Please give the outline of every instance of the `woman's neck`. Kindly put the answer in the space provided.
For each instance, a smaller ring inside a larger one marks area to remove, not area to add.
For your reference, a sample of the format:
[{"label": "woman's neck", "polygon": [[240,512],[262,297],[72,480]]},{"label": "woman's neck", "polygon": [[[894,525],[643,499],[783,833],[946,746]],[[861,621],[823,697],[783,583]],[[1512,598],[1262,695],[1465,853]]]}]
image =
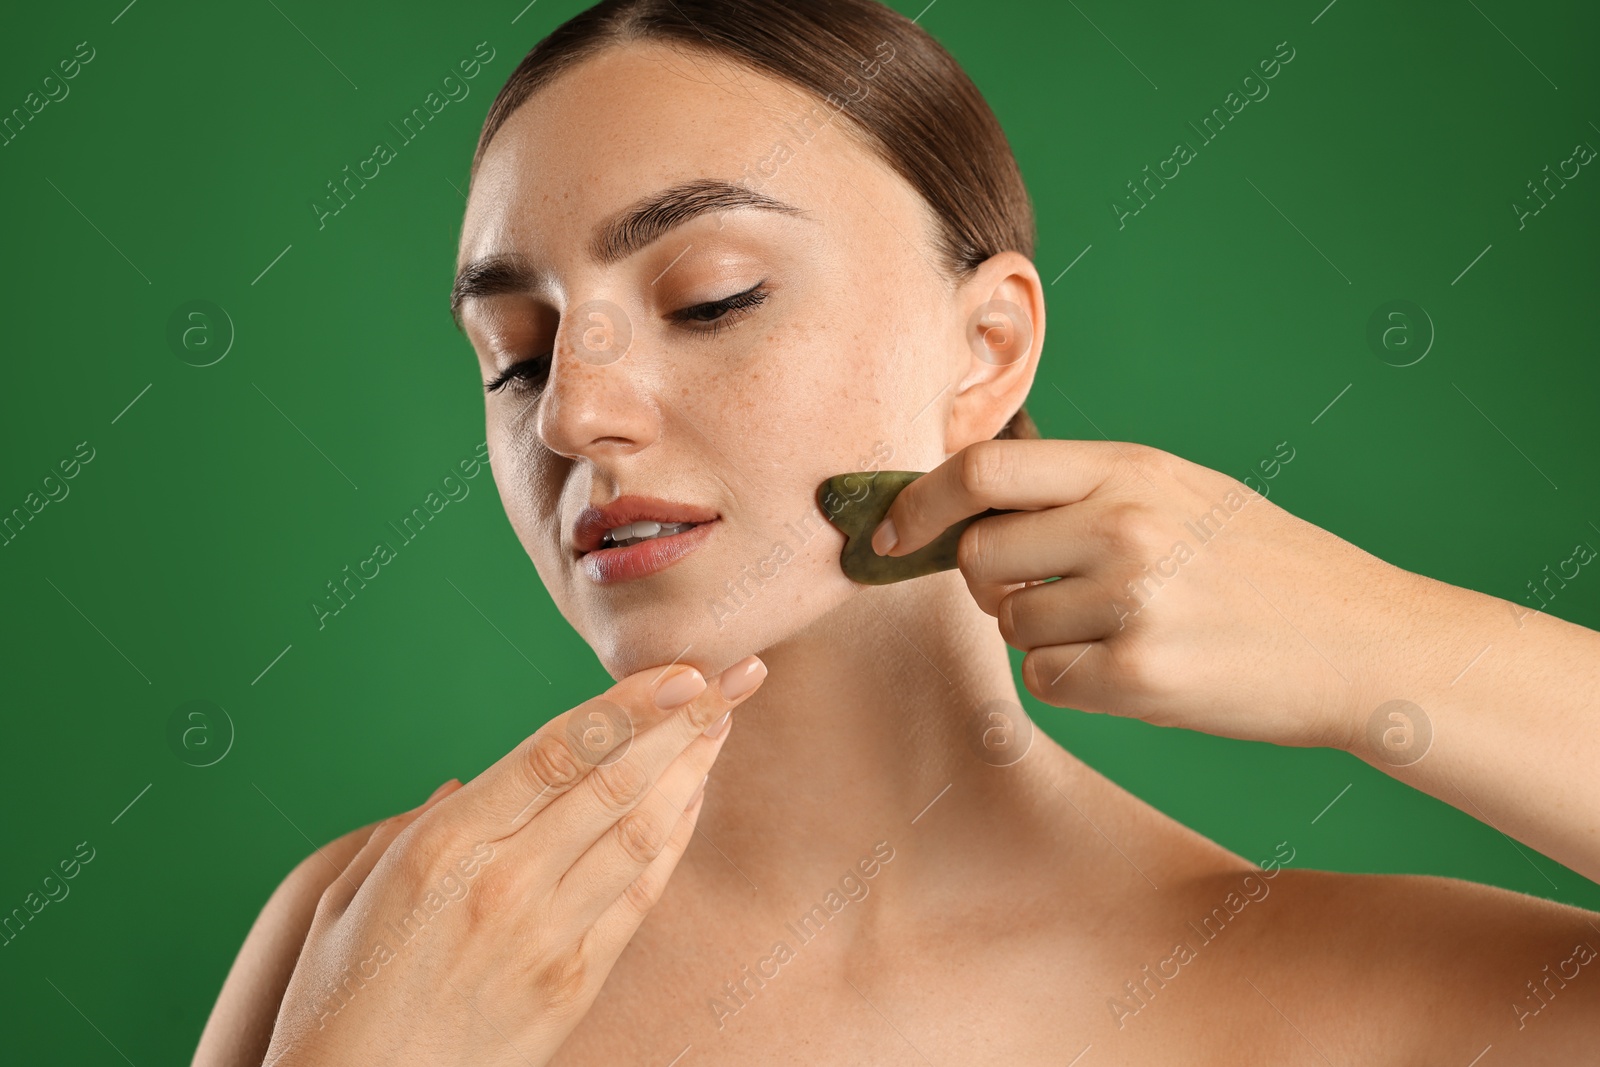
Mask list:
[{"label": "woman's neck", "polygon": [[[847,602],[791,639],[759,652],[770,671],[761,689],[735,712],[733,730],[711,774],[697,836],[714,847],[698,849],[700,874],[746,887],[789,886],[801,892],[818,878],[848,868],[882,841],[921,867],[970,860],[999,826],[1025,825],[1070,758],[1043,734],[1033,731],[1028,760],[1007,766],[1028,744],[1030,725],[1021,711],[1008,653],[993,618],[980,610],[956,570],[890,586],[860,588]],[[914,844],[932,834],[942,843],[935,851]],[[1018,733],[1007,738],[1007,719]]]}]

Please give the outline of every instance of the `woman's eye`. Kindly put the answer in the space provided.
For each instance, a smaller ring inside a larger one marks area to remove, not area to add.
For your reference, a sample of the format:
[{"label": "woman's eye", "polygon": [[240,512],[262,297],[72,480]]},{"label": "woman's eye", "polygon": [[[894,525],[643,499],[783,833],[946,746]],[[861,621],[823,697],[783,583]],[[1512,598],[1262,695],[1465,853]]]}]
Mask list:
[{"label": "woman's eye", "polygon": [[549,356],[543,356],[517,362],[485,384],[486,393],[497,393],[514,381],[516,389],[526,389],[535,386],[545,378],[548,373]]},{"label": "woman's eye", "polygon": [[764,281],[747,290],[719,300],[694,305],[672,313],[669,317],[673,321],[687,325],[693,329],[712,334],[743,317],[764,302],[769,294]]},{"label": "woman's eye", "polygon": [[[761,305],[769,295],[764,280],[749,289],[722,299],[694,305],[671,313],[668,318],[697,332],[713,336],[721,329],[734,323]],[[547,355],[516,362],[484,385],[487,393],[497,393],[510,386],[517,391],[536,391],[549,375],[551,356]]]}]

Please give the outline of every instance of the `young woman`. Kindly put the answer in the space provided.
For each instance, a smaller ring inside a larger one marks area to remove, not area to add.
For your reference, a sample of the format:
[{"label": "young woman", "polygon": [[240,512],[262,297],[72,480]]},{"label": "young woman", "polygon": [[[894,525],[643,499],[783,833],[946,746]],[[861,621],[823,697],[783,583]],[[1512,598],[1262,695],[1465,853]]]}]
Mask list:
[{"label": "young woman", "polygon": [[[608,0],[557,29],[513,73],[490,110],[475,159],[452,303],[484,378],[493,471],[507,514],[552,597],[618,683],[551,721],[469,783],[448,782],[420,808],[331,842],[289,875],[260,916],[220,994],[196,1064],[1151,1063],[1570,1064],[1593,1058],[1600,1033],[1600,915],[1498,889],[1435,877],[1358,876],[1300,870],[1287,840],[1272,857],[1239,857],[1162,815],[1033,730],[1019,707],[1006,645],[1024,650],[1023,683],[1041,701],[1243,738],[1343,748],[1588,875],[1600,878],[1596,725],[1600,637],[1575,625],[1397,569],[1294,517],[1226,476],[1135,443],[1040,441],[1022,407],[1044,347],[1045,311],[1028,196],[998,123],[955,61],[913,23],[870,0]],[[818,512],[817,486],[833,474],[873,468],[931,471],[899,496],[873,545],[899,555],[992,506],[960,539],[959,567],[893,585],[857,585],[840,572],[842,537]]]}]

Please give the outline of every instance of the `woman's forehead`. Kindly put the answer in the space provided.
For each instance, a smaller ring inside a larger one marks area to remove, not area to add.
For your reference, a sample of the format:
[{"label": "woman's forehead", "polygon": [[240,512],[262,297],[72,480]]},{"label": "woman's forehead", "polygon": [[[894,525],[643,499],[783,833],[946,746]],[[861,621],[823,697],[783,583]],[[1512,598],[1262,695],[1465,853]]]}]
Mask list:
[{"label": "woman's forehead", "polygon": [[898,179],[848,130],[849,120],[836,107],[782,81],[720,57],[653,44],[611,47],[562,74],[515,111],[496,133],[479,164],[463,229],[463,261],[486,252],[485,241],[522,243],[538,234],[571,241],[640,199],[685,182],[708,179],[738,184],[805,211],[838,213],[867,207],[912,191],[888,188]]}]

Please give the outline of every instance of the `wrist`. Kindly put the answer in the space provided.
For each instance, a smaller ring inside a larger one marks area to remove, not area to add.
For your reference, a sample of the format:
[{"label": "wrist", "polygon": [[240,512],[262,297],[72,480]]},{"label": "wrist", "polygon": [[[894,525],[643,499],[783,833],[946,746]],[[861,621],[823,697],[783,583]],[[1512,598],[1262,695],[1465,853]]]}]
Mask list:
[{"label": "wrist", "polygon": [[1454,695],[1455,685],[1480,665],[1476,660],[1493,641],[1497,622],[1515,626],[1504,601],[1384,564],[1392,570],[1376,602],[1378,614],[1366,637],[1366,649],[1354,669],[1346,721],[1346,751],[1374,764],[1400,768],[1420,760],[1432,746],[1437,714]]}]

